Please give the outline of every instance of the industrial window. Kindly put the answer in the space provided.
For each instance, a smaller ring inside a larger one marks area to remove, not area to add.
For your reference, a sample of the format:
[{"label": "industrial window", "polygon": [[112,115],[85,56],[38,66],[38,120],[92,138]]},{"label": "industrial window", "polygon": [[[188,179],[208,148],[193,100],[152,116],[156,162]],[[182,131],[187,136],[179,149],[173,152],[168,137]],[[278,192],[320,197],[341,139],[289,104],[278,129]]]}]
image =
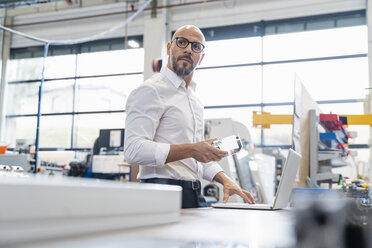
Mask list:
[{"label": "industrial window", "polygon": [[[50,149],[56,148],[73,149],[90,149],[99,134],[99,129],[106,128],[123,128],[125,121],[125,105],[126,99],[130,92],[143,81],[143,57],[142,38],[137,37],[130,44],[136,48],[124,49],[124,39],[114,39],[103,41],[92,42],[75,46],[51,47],[46,61],[45,80],[42,93],[40,131],[40,147]],[[6,140],[14,146],[17,138],[35,139],[36,120],[38,100],[38,95],[42,65],[42,58],[38,57],[42,54],[42,47],[38,48],[32,48],[16,49],[12,50],[11,59],[8,64],[7,73],[8,84],[7,93]]]},{"label": "industrial window", "polygon": [[[252,126],[252,110],[262,110],[277,114],[291,114],[292,110],[294,72],[298,73],[308,90],[317,101],[322,101],[321,107],[323,111],[343,114],[364,113],[362,104],[356,100],[364,98],[368,86],[367,53],[367,30],[364,10],[350,12],[281,20],[202,29],[207,39],[205,59],[194,75],[198,84],[197,93],[206,107],[205,118],[225,118],[230,117],[250,127]],[[124,49],[124,38],[104,41],[99,41],[72,47],[51,47],[47,63],[46,80],[43,95],[41,129],[41,147],[91,148],[100,128],[123,128],[125,121],[125,99],[132,90],[143,81],[143,56],[142,37],[136,37],[132,43],[135,49]],[[38,87],[41,73],[41,62],[42,48],[13,48],[7,71],[8,83],[6,140],[14,145],[16,138],[35,138]],[[290,145],[291,125],[273,125],[269,130],[250,129],[255,144],[267,146],[275,145],[280,146]],[[367,143],[362,137],[369,137],[369,128],[355,127],[361,133],[355,143]]]},{"label": "industrial window", "polygon": [[[256,108],[275,114],[291,114],[292,110],[294,73],[297,73],[312,96],[316,101],[320,101],[320,107],[325,113],[329,112],[343,114],[364,113],[362,103],[357,101],[364,99],[368,89],[367,30],[364,10],[351,12],[283,20],[204,29],[207,38],[206,55],[204,60],[195,74],[195,79],[198,83],[198,93],[207,109],[205,118],[215,118],[232,117],[252,128],[251,111]],[[272,125],[270,129],[266,129],[262,132],[251,128],[251,132],[256,134],[255,143],[265,146],[283,146],[290,145],[291,125]],[[368,143],[361,137],[369,137],[369,129],[361,126],[350,126],[355,130],[360,132],[359,137],[354,140],[355,143]]]}]

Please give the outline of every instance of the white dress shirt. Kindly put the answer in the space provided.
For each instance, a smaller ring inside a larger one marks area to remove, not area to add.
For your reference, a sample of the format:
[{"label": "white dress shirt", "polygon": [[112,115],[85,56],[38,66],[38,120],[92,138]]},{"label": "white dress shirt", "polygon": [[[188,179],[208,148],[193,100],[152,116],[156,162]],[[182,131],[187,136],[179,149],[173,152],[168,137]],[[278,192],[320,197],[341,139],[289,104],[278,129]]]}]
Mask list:
[{"label": "white dress shirt", "polygon": [[170,149],[170,144],[175,144],[196,143],[204,140],[204,124],[203,113],[204,109],[202,104],[194,93],[195,87],[195,82],[191,82],[188,89],[184,80],[166,67],[163,67],[160,73],[154,75],[133,91],[128,97],[126,107],[126,116],[124,157],[127,162],[133,164],[139,164],[140,168],[138,176],[139,179],[156,178],[167,178],[183,180],[194,180],[203,178],[211,182],[215,175],[222,170],[218,163],[214,162],[206,163],[201,163],[192,158],[185,159],[169,163],[165,163]]}]

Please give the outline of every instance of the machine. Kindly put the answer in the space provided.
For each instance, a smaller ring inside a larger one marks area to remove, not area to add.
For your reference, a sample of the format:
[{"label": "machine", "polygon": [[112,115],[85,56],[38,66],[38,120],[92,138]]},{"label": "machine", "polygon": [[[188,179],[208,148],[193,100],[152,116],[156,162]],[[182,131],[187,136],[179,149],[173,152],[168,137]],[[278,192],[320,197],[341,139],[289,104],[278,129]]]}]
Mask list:
[{"label": "machine", "polygon": [[[269,203],[274,199],[275,191],[275,157],[264,154],[261,149],[254,149],[251,135],[247,127],[241,123],[233,120],[230,118],[223,118],[219,119],[205,119],[205,139],[218,138],[222,138],[234,135],[240,136],[242,146],[242,150],[235,154],[226,157],[218,162],[226,174],[228,176],[237,184],[244,189],[251,192],[256,201],[260,203]],[[223,188],[221,184],[212,183],[202,180],[203,193],[209,203],[220,201],[223,199]],[[229,202],[243,202],[242,198],[236,195],[229,198]]]}]

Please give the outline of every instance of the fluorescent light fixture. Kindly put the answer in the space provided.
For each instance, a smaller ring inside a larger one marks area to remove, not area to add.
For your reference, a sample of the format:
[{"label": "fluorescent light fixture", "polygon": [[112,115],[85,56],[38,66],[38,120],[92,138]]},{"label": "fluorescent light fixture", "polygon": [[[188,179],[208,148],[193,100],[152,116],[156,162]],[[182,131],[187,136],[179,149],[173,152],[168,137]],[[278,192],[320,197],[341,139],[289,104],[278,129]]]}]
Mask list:
[{"label": "fluorescent light fixture", "polygon": [[139,48],[140,46],[138,42],[134,40],[129,40],[128,42],[128,46],[132,48]]}]

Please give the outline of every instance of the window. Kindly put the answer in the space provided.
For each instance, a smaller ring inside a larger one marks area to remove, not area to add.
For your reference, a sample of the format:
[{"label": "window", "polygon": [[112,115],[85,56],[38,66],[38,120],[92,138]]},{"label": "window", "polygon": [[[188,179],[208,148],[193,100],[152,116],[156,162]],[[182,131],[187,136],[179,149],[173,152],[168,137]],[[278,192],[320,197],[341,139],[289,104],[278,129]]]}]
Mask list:
[{"label": "window", "polygon": [[63,148],[70,147],[71,135],[72,115],[60,115],[56,116],[43,116],[40,120],[40,142],[39,146],[41,147],[58,148],[62,147]]},{"label": "window", "polygon": [[205,67],[227,65],[231,65],[251,63],[256,63],[261,61],[261,37],[252,37],[250,38],[243,38],[224,40],[213,41],[207,42],[205,52],[206,54],[201,64],[201,67]]},{"label": "window", "polygon": [[[143,48],[125,49],[123,40],[113,39],[105,42],[89,43],[68,47],[51,47],[45,62],[45,79],[42,90],[40,129],[40,148],[65,148],[69,149],[84,148],[92,148],[94,140],[99,136],[99,129],[106,128],[123,128],[125,124],[125,115],[124,110],[127,97],[133,89],[143,82],[143,63],[144,53]],[[42,46],[28,49],[15,49],[8,64],[7,73],[8,82],[7,91],[7,106],[6,139],[14,148],[16,140],[20,138],[35,139],[36,135],[36,124],[39,90],[43,59],[37,56],[41,56]],[[138,46],[142,45],[141,39],[136,40]],[[77,51],[85,51],[90,53],[81,53]]]},{"label": "window", "polygon": [[136,88],[139,84],[143,82],[143,74],[137,74],[135,75],[115,76],[107,77],[89,78],[81,79],[77,80],[77,90],[76,88],[77,97],[76,108],[78,112],[91,111],[101,111],[120,110],[124,110],[125,106],[126,100],[132,90]]},{"label": "window", "polygon": [[237,67],[227,68],[211,69],[199,70],[194,74],[194,78],[197,83],[197,88],[196,92],[205,106],[222,105],[231,105],[253,103],[257,103],[261,101],[261,70],[260,66],[251,66],[247,67]]},{"label": "window", "polygon": [[[213,116],[233,116],[243,122],[251,128],[253,123],[241,118],[246,115],[244,109],[248,110],[254,106],[261,110],[277,114],[292,114],[293,110],[292,104],[294,96],[294,77],[296,72],[314,100],[328,102],[328,104],[321,104],[319,108],[332,109],[343,114],[359,112],[363,113],[362,108],[354,106],[358,100],[364,99],[368,89],[367,30],[364,10],[351,12],[248,24],[205,29],[207,42],[205,51],[206,55],[200,69],[195,73],[194,77],[198,84],[197,92],[207,109],[206,116],[213,112]],[[254,141],[265,146],[278,145],[290,145],[292,129],[291,125],[272,125],[270,129],[263,130],[263,137]],[[362,132],[360,136],[369,137],[364,127],[356,127]],[[356,141],[365,142],[359,137]],[[207,108],[213,106],[212,110]],[[269,103],[270,107],[265,106]]]},{"label": "window", "polygon": [[8,117],[6,120],[6,125],[5,140],[12,145],[14,145],[16,139],[27,139],[34,140],[36,136],[36,126],[37,121],[36,117],[32,116],[34,117],[20,117],[14,118]]},{"label": "window", "polygon": [[76,137],[74,140],[76,141],[75,148],[86,148],[93,147],[94,141],[98,138],[100,129],[117,129],[125,127],[125,113],[106,113],[104,114],[89,114],[77,115],[75,121],[76,131],[75,133]]},{"label": "window", "polygon": [[38,100],[39,82],[34,82],[30,83],[14,84],[9,84],[7,88],[7,105],[6,103],[7,109],[7,115],[18,115],[33,114],[37,113],[37,104]]},{"label": "window", "polygon": [[341,28],[327,29],[323,30],[309,31],[271,35],[264,36],[263,43],[264,48],[263,51],[264,54],[263,59],[265,62],[270,61],[277,61],[303,59],[336,56],[341,56],[357,54],[365,54],[367,51],[368,40],[367,33],[367,27],[365,26],[360,26]]},{"label": "window", "polygon": [[[314,99],[321,102],[320,107],[325,112],[348,114],[364,113],[362,103],[357,101],[366,97],[368,87],[367,32],[365,11],[349,12],[299,18],[261,22],[203,29],[207,41],[204,60],[193,76],[198,85],[196,92],[205,106],[205,118],[231,118],[244,124],[251,133],[253,142],[259,145],[268,146],[274,145],[281,146],[291,144],[291,125],[272,125],[270,129],[263,130],[252,128],[252,110],[268,111],[274,114],[292,114],[293,90],[294,74],[297,73]],[[132,38],[133,48],[124,50],[124,39],[120,38],[86,43],[76,46],[50,47],[49,55],[46,61],[46,80],[43,86],[43,92],[40,143],[41,147],[90,148],[98,135],[98,130],[102,128],[122,128],[125,124],[125,103],[127,97],[133,89],[143,82],[143,65],[144,51],[142,47],[142,36]],[[42,60],[42,47],[13,49],[7,70],[7,114],[6,125],[7,141],[14,145],[16,138],[34,138]],[[354,129],[360,132],[359,137],[352,142],[368,143],[369,127],[349,126],[350,130]]]},{"label": "window", "polygon": [[360,58],[354,58],[334,59],[303,62],[286,63],[265,65],[263,68],[264,72],[263,87],[263,102],[288,102],[293,101],[293,86],[295,73],[300,77],[302,82],[314,100],[330,100],[353,99],[361,99],[365,97],[368,86],[368,60],[365,56]]},{"label": "window", "polygon": [[143,65],[144,51],[142,47],[138,49],[134,49],[114,51],[97,52],[91,53],[86,53],[80,54],[78,58],[77,73],[80,76],[97,75],[101,75],[123,73],[131,73],[135,72],[139,73],[143,72]]}]

